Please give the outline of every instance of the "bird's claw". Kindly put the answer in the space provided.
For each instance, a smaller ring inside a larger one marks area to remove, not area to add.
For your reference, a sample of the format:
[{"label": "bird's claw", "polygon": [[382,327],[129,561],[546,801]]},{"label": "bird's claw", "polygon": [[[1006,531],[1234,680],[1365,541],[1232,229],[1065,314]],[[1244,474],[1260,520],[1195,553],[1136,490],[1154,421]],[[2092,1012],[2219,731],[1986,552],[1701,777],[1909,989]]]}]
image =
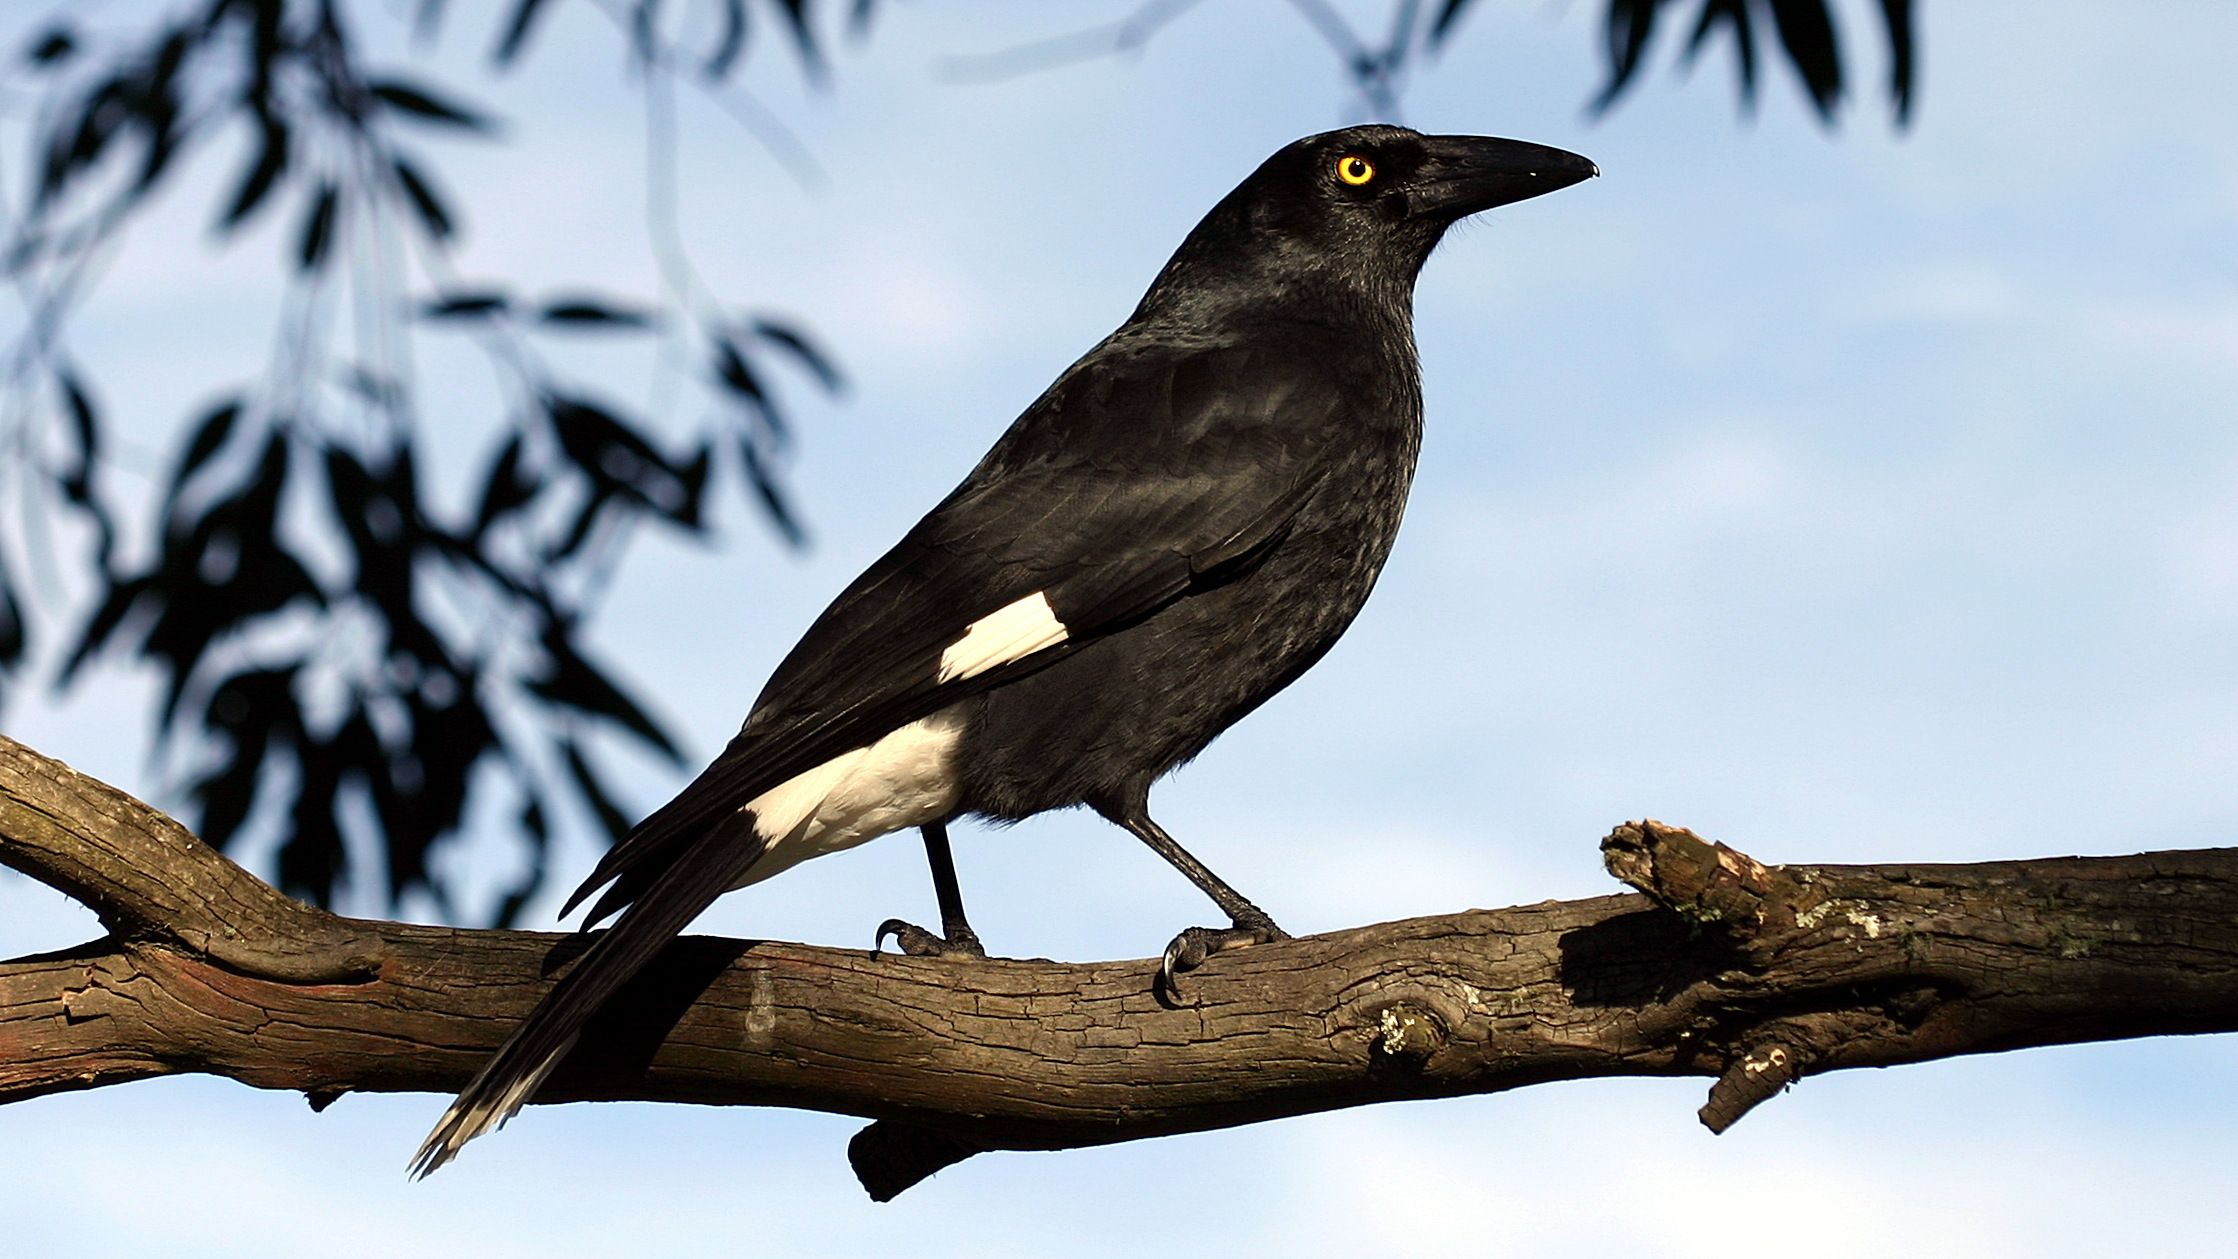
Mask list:
[{"label": "bird's claw", "polygon": [[1189,927],[1171,941],[1163,953],[1156,984],[1160,995],[1170,1000],[1180,998],[1178,974],[1195,969],[1215,953],[1257,944],[1271,943],[1292,938],[1262,912],[1241,916],[1228,928]]},{"label": "bird's claw", "polygon": [[941,936],[898,918],[892,918],[881,923],[874,938],[873,957],[880,953],[887,938],[892,936],[903,953],[910,956],[963,956],[983,959],[988,955],[976,934],[965,926],[949,936]]}]

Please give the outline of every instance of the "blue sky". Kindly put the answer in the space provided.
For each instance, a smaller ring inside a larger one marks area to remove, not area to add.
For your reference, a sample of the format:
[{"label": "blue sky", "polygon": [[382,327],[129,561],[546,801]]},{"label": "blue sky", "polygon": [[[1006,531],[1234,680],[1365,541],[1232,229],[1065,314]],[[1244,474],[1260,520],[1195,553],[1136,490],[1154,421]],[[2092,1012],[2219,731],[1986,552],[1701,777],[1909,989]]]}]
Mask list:
[{"label": "blue sky", "polygon": [[[1682,79],[1661,67],[1604,121],[1583,114],[1600,72],[1589,5],[1486,4],[1404,98],[1410,125],[1524,137],[1593,156],[1604,179],[1483,217],[1431,259],[1417,297],[1430,429],[1405,533],[1367,614],[1323,665],[1158,791],[1160,819],[1293,931],[1608,891],[1594,843],[1615,822],[1644,814],[1691,826],[1771,862],[1963,860],[2229,844],[2238,806],[2238,180],[2238,9],[2190,3],[1928,3],[1918,122],[1898,135],[1868,95],[1828,137],[1773,65],[1754,122],[1739,119],[1721,54]],[[0,1231],[19,1254],[323,1255],[832,1254],[1332,1252],[1391,1240],[1470,1251],[1723,1254],[1739,1200],[1753,1234],[1830,1254],[2075,1255],[2133,1249],[2142,1226],[2167,1253],[2219,1249],[2232,1227],[2233,1037],[2079,1047],[1811,1079],[1718,1139],[1695,1124],[1700,1081],[1604,1081],[1339,1114],[1103,1150],[972,1159],[884,1207],[865,1201],[843,1165],[852,1120],[741,1109],[609,1105],[535,1109],[424,1184],[402,1173],[441,1098],[352,1096],[316,1116],[299,1099],[210,1080],[163,1081],[0,1108]],[[721,745],[775,660],[838,587],[933,503],[1054,374],[1118,322],[1187,227],[1266,153],[1298,135],[1357,120],[1331,57],[1283,3],[1204,4],[1139,54],[970,87],[943,81],[939,64],[1131,6],[891,5],[868,47],[840,55],[835,91],[806,93],[771,40],[747,77],[828,172],[805,189],[712,109],[684,110],[685,232],[709,281],[737,302],[796,312],[845,362],[848,396],[794,398],[807,437],[792,470],[818,543],[799,558],[733,511],[721,547],[642,546],[600,619],[600,638],[704,757]],[[450,165],[469,222],[459,272],[652,293],[637,196],[643,127],[600,19],[563,5],[523,70],[484,95],[513,121],[509,142]],[[262,361],[276,227],[221,260],[207,254],[205,184],[127,246],[76,334],[122,422],[159,435],[209,386]],[[973,920],[995,950],[1078,958],[1141,956],[1208,912],[1197,892],[1116,829],[1070,815],[957,838]],[[932,913],[919,847],[906,837],[807,865],[711,910],[701,930],[854,945],[885,915]],[[126,788],[154,791],[143,757],[148,679],[118,671],[55,702],[29,696],[0,729]],[[0,953],[74,943],[89,922],[47,889],[0,877]],[[469,420],[491,395],[474,362],[431,346],[419,366]],[[650,808],[678,783],[648,762],[630,794]],[[461,17],[446,60],[468,67],[480,35]],[[1863,85],[1879,79],[1876,41],[1859,39]]]}]

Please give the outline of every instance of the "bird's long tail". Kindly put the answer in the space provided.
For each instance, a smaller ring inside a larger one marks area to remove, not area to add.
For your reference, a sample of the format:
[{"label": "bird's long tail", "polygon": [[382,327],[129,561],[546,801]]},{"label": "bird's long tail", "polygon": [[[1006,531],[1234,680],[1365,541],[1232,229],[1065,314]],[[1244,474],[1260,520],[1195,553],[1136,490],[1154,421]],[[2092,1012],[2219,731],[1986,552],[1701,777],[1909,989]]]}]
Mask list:
[{"label": "bird's long tail", "polygon": [[416,1153],[411,1165],[414,1177],[423,1177],[450,1161],[469,1140],[501,1126],[527,1102],[566,1055],[593,1014],[767,850],[753,830],[751,813],[739,812],[743,834],[728,830],[685,846],[676,858],[592,944],[460,1093]]}]

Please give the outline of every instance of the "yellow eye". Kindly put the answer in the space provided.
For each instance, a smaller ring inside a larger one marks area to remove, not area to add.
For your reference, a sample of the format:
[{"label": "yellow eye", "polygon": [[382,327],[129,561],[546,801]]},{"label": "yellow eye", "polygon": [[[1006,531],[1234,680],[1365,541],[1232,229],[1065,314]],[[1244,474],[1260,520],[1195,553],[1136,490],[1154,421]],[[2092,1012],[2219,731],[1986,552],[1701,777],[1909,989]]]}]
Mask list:
[{"label": "yellow eye", "polygon": [[1370,161],[1360,155],[1345,155],[1338,159],[1335,168],[1337,176],[1343,183],[1353,186],[1364,186],[1375,177],[1375,167]]}]

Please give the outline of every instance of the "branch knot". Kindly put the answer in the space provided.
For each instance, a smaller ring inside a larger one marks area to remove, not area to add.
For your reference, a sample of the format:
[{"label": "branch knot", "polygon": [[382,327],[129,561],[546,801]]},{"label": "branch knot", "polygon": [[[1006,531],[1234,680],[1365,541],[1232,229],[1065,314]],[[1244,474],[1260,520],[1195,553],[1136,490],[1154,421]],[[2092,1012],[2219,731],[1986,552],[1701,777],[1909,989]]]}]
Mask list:
[{"label": "branch knot", "polygon": [[1772,869],[1728,845],[1706,841],[1687,829],[1647,819],[1618,826],[1600,843],[1608,873],[1692,922],[1737,939],[1748,939],[1765,925],[1768,903],[1777,893]]},{"label": "branch knot", "polygon": [[1443,1023],[1433,1012],[1408,1001],[1398,1001],[1382,1008],[1375,1016],[1370,1031],[1371,1064],[1418,1073],[1447,1042],[1447,1032]]}]

